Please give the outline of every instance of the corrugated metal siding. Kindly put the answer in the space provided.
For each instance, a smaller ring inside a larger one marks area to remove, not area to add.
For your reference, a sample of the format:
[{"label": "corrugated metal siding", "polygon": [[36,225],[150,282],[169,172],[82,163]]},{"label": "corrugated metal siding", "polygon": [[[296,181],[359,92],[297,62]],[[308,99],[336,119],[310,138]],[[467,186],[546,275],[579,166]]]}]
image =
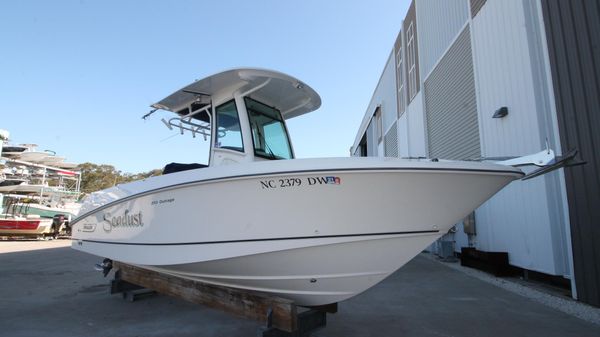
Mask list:
[{"label": "corrugated metal siding", "polygon": [[398,157],[398,134],[396,121],[392,126],[387,132],[384,137],[384,151],[385,157]]},{"label": "corrugated metal siding", "polygon": [[600,307],[600,150],[600,71],[600,5],[598,0],[576,1],[542,0],[543,11],[551,66],[562,147],[563,152],[575,148],[579,150],[582,158],[586,161],[587,165],[565,169],[565,174],[569,204],[575,278],[579,300]]},{"label": "corrugated metal siding", "polygon": [[420,73],[426,77],[430,72],[454,39],[459,33],[469,19],[468,6],[467,0],[420,0],[417,4],[416,10],[419,27],[419,35]]},{"label": "corrugated metal siding", "polygon": [[473,18],[474,18],[485,4],[486,2],[486,0],[470,0],[471,16]]},{"label": "corrugated metal siding", "polygon": [[479,158],[481,153],[473,68],[469,27],[466,27],[424,83],[425,90],[426,120],[428,136],[429,157],[449,159],[466,159]]}]

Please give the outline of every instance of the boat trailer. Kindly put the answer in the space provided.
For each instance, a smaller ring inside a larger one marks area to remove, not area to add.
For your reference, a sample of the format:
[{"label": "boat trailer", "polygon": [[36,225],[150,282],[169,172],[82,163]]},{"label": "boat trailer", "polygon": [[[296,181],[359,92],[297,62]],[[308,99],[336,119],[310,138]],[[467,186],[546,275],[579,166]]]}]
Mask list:
[{"label": "boat trailer", "polygon": [[332,314],[337,312],[337,303],[315,307],[302,307],[287,299],[271,296],[258,292],[215,285],[171,275],[119,262],[105,261],[97,267],[102,267],[106,277],[111,268],[115,270],[114,276],[110,288],[110,294],[121,293],[124,299],[130,302],[159,293],[216,309],[240,317],[264,323],[257,331],[257,336],[268,337],[306,337],[317,330],[326,326],[326,313]]}]

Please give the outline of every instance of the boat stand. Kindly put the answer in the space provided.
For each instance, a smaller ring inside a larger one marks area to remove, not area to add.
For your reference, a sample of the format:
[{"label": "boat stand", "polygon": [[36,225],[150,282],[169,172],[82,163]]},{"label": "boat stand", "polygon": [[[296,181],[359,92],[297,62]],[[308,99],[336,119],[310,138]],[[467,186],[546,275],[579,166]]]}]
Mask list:
[{"label": "boat stand", "polygon": [[149,297],[157,294],[157,292],[153,290],[145,288],[141,286],[127,282],[120,277],[120,270],[115,271],[115,276],[110,285],[110,295],[114,294],[121,293],[123,298],[129,302],[133,302],[137,300],[141,299],[145,297]]},{"label": "boat stand", "polygon": [[263,322],[264,326],[258,329],[257,336],[268,337],[304,337],[326,326],[326,314],[337,312],[337,303],[316,307],[304,307],[298,306],[291,300],[272,296],[262,293],[214,285],[166,274],[119,262],[112,262],[115,273],[110,289],[110,294],[123,293],[123,298],[131,302],[158,293],[182,299],[194,303],[200,304],[232,314],[236,316]]}]

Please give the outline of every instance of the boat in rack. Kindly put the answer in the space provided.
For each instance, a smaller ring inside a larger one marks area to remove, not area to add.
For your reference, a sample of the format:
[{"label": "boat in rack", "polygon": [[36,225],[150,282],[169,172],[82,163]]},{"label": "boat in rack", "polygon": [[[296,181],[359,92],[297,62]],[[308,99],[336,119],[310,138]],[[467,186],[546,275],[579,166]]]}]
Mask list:
[{"label": "boat in rack", "polygon": [[3,157],[10,158],[19,158],[21,154],[25,152],[35,150],[33,149],[37,148],[37,144],[25,144],[13,145],[6,143],[2,142],[2,151],[0,152]]},{"label": "boat in rack", "polygon": [[33,216],[23,217],[6,214],[0,214],[0,236],[34,237],[38,238],[52,237],[54,236],[53,225],[53,219],[42,218],[38,216]]},{"label": "boat in rack", "polygon": [[58,204],[44,204],[38,201],[30,201],[11,204],[8,210],[9,213],[16,214],[37,215],[43,218],[49,218],[51,219],[58,215],[63,215],[67,221],[71,221],[78,214],[82,204],[75,202],[70,202]]},{"label": "boat in rack", "polygon": [[[78,201],[81,178],[80,172],[74,171],[57,166],[63,162],[64,157],[58,157],[53,151],[37,152],[35,144],[23,144],[19,146],[7,145],[3,143],[9,138],[6,131],[2,140],[2,150],[8,150],[0,155],[3,165],[0,182],[0,202],[2,211],[0,215],[0,236],[21,237],[35,237],[39,238],[56,237],[70,233],[69,221],[76,215],[80,206]],[[46,165],[49,163],[56,166]]]},{"label": "boat in rack", "polygon": [[29,193],[34,194],[47,195],[53,193],[58,193],[62,191],[55,187],[48,186],[47,184],[28,184],[21,180],[17,180],[13,179],[10,184],[0,186],[0,193]]},{"label": "boat in rack", "polygon": [[53,155],[47,155],[47,156],[41,159],[40,162],[41,164],[46,165],[53,166],[57,166],[66,159],[64,158],[66,157],[61,157]]},{"label": "boat in rack", "polygon": [[75,202],[76,194],[64,191],[53,190],[52,192],[38,194],[40,192],[24,194],[2,194],[2,208],[4,213],[0,214],[0,236],[18,237],[53,238],[70,234],[70,228],[69,223],[75,216],[79,210],[80,204]]},{"label": "boat in rack", "polygon": [[44,159],[48,157],[48,152],[32,151],[31,151],[20,152],[17,158],[20,160],[28,162],[38,163],[42,163]]},{"label": "boat in rack", "polygon": [[36,146],[38,145],[28,144],[14,145],[8,144],[4,144],[2,147],[2,152],[0,153],[18,153],[26,151],[30,146],[31,145]]},{"label": "boat in rack", "polygon": [[64,162],[58,162],[53,164],[55,166],[59,168],[66,169],[73,169],[77,167],[78,165],[79,164]]},{"label": "boat in rack", "polygon": [[26,179],[22,178],[15,177],[9,176],[2,176],[0,179],[0,188],[1,188],[5,186],[9,186],[20,185],[26,182]]},{"label": "boat in rack", "polygon": [[243,68],[226,71],[192,83],[155,104],[153,108],[173,112],[176,116],[162,120],[167,127],[208,139],[211,145],[209,166],[176,164],[167,165],[163,175],[116,186],[90,195],[84,201],[80,215],[72,224],[73,248],[106,258],[177,276],[213,284],[257,291],[294,300],[298,305],[315,306],[342,301],[358,294],[378,283],[406,263],[506,185],[525,175],[519,168],[491,163],[448,161],[432,159],[366,158],[331,158],[295,159],[286,126],[286,120],[317,110],[321,103],[319,95],[304,82],[276,71]]},{"label": "boat in rack", "polygon": [[22,144],[17,146],[13,145],[3,145],[2,152],[2,156],[7,158],[19,160],[33,163],[49,165],[54,165],[57,163],[61,162],[66,158],[57,156],[53,151],[37,151],[37,144]]}]

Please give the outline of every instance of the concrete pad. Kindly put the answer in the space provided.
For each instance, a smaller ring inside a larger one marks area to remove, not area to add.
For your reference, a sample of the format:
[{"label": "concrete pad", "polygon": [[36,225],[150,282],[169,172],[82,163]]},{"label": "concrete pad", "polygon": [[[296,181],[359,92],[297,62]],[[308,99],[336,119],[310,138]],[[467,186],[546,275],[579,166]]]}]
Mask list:
[{"label": "concrete pad", "polygon": [[12,240],[0,241],[0,254],[5,253],[18,252],[35,250],[46,249],[58,248],[71,247],[71,240],[65,239],[42,241],[33,239],[31,240]]},{"label": "concrete pad", "polygon": [[[231,316],[208,308],[160,295],[131,303],[125,301],[118,295],[109,295],[108,279],[92,269],[102,259],[66,248],[67,241],[59,240],[50,243],[31,241],[18,247],[11,242],[0,242],[0,287],[0,336],[220,336],[255,336],[260,324]],[[418,257],[377,286],[350,300],[340,303],[338,313],[328,316],[328,327],[317,332],[316,336],[568,336],[600,336],[600,326],[589,323],[487,283],[425,257]]]}]

